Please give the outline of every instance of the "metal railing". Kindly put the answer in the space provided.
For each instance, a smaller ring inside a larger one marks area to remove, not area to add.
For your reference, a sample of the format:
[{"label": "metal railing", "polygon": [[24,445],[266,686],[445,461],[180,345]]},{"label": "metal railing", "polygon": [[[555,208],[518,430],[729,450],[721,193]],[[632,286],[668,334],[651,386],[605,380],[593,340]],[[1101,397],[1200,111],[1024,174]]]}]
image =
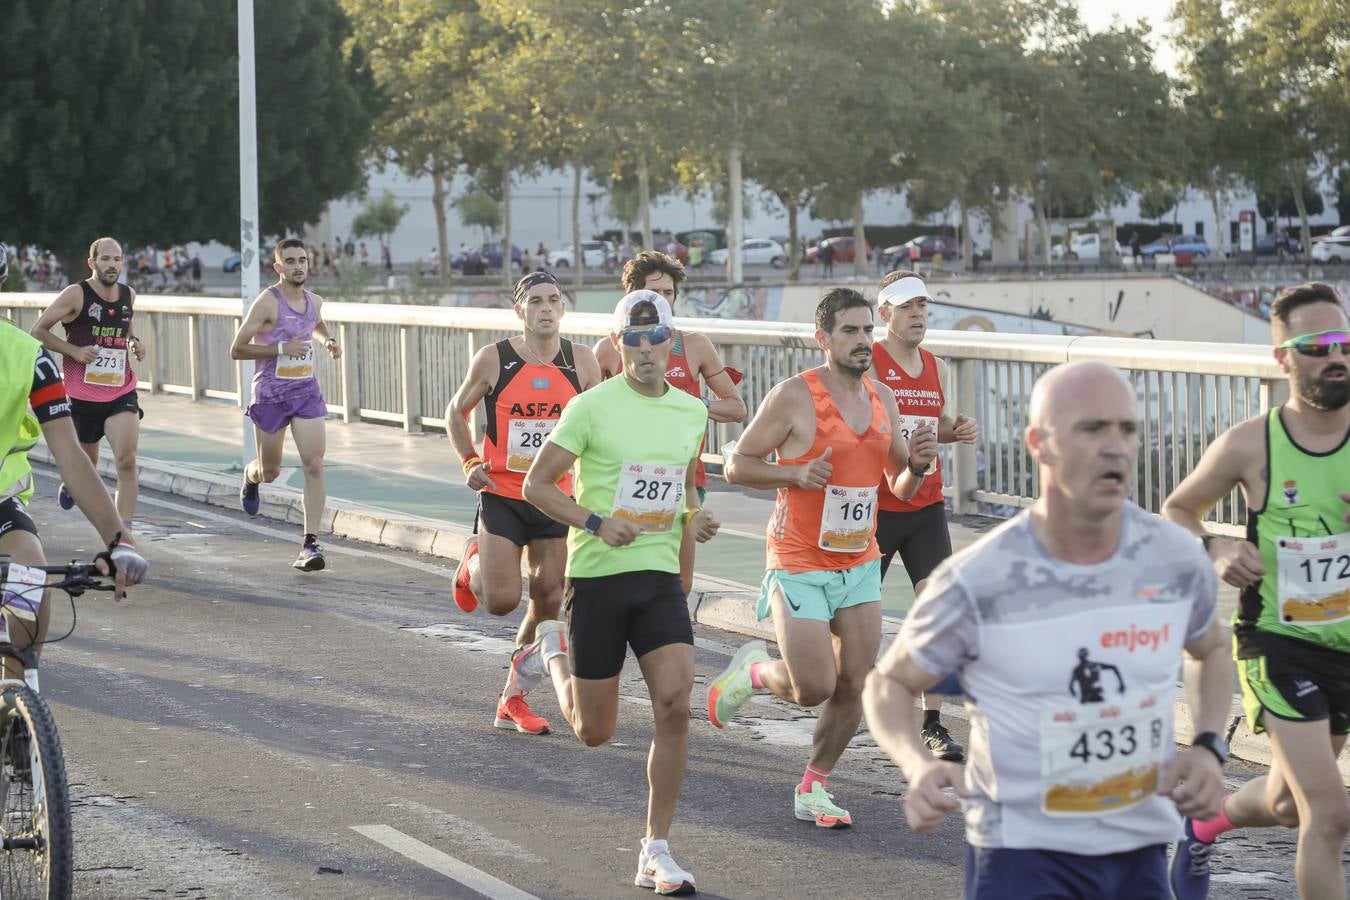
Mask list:
[{"label": "metal railing", "polygon": [[[1141,449],[1135,488],[1137,502],[1154,512],[1219,433],[1285,399],[1286,383],[1268,349],[1256,346],[1093,337],[931,331],[924,346],[950,363],[949,404],[981,424],[981,436],[976,445],[945,445],[942,450],[946,488],[955,512],[1007,513],[1029,504],[1038,492],[1038,474],[1022,442],[1030,390],[1036,378],[1055,364],[1077,359],[1099,359],[1125,370],[1137,389],[1142,420]],[[445,427],[445,410],[478,348],[520,331],[513,311],[503,310],[327,302],[323,314],[345,350],[336,363],[320,353],[319,379],[330,410],[347,421],[368,420],[396,424],[408,431]],[[239,302],[233,300],[140,296],[137,305],[137,329],[149,347],[146,361],[133,365],[143,389],[239,402],[243,365],[229,359],[229,345],[242,316]],[[752,416],[772,386],[796,373],[821,363],[812,325],[699,319],[679,319],[676,324],[703,332],[719,347],[726,362],[746,373],[740,388]],[[0,310],[27,329],[53,297],[41,294],[0,294]],[[565,337],[592,342],[609,333],[610,316],[571,312],[564,321]],[[1210,514],[1217,530],[1239,534],[1247,512],[1236,490]],[[711,424],[706,449],[708,461],[718,463],[724,447],[741,433],[741,424]]]}]

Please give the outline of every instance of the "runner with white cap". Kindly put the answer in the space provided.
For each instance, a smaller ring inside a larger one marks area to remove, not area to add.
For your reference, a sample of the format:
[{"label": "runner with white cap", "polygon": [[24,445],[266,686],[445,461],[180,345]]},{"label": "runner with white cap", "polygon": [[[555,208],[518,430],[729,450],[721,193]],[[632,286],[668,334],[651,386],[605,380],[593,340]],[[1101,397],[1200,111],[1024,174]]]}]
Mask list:
[{"label": "runner with white cap", "polygon": [[[927,332],[931,297],[925,282],[914,271],[896,270],[882,277],[878,299],[878,315],[887,325],[883,338],[874,344],[872,376],[892,390],[901,416],[901,431],[908,438],[922,422],[936,431],[939,443],[963,442],[973,444],[980,434],[977,422],[958,413],[953,419],[947,391],[949,376],[947,363],[921,346]],[[922,592],[932,571],[953,552],[947,523],[940,460],[935,458],[916,495],[906,501],[895,496],[883,481],[879,489],[877,540],[881,553],[881,576],[883,581],[897,552],[917,596]],[[964,761],[964,747],[954,740],[940,719],[943,695],[927,691],[922,698],[924,712],[921,733],[925,743],[937,758],[955,762]]]},{"label": "runner with white cap", "polygon": [[[704,403],[667,384],[665,373],[673,335],[671,307],[661,295],[643,289],[625,295],[616,307],[612,339],[623,358],[623,372],[569,402],[524,479],[524,499],[568,527],[567,627],[553,620],[539,623],[536,642],[524,651],[518,668],[523,676],[551,676],[564,716],[584,743],[596,747],[612,738],[619,711],[619,681],[627,647],[633,650],[647,685],[653,709],[655,731],[648,761],[649,798],[647,822],[635,883],[668,895],[693,893],[695,877],[672,860],[667,840],[685,770],[694,656],[692,624],[679,575],[680,536],[687,530],[705,542],[719,529],[716,519],[700,505],[694,482],[695,463],[709,418]],[[575,500],[558,487],[558,479],[575,467]]]}]

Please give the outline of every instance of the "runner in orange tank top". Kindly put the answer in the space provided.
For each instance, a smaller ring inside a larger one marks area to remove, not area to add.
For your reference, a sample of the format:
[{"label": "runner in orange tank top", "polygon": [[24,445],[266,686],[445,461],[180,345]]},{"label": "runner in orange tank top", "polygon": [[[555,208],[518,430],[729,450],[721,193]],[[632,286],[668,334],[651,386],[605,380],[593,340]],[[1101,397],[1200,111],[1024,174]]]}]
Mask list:
[{"label": "runner in orange tank top", "polygon": [[[909,432],[923,421],[936,429],[939,443],[961,442],[975,443],[980,432],[975,420],[959,415],[953,419],[947,397],[948,372],[946,363],[921,347],[928,325],[929,292],[923,280],[911,270],[896,270],[882,278],[877,311],[887,327],[882,339],[874,345],[873,376],[893,392],[901,415],[902,431]],[[917,494],[909,500],[898,499],[882,484],[880,492],[877,538],[881,554],[881,575],[884,579],[897,551],[917,595],[922,592],[932,571],[953,552],[946,519],[940,462],[935,461]],[[953,739],[939,718],[944,695],[930,692],[923,696],[924,711],[921,735],[926,745],[937,758],[954,763],[964,761],[964,747]]]},{"label": "runner in orange tank top", "polygon": [[[447,410],[447,429],[452,447],[461,460],[468,486],[479,493],[478,535],[467,544],[455,576],[454,600],[465,612],[474,610],[481,600],[491,614],[502,616],[515,611],[521,600],[521,558],[526,546],[529,552],[529,603],[519,629],[505,689],[499,697],[494,725],[531,734],[549,733],[548,722],[528,709],[517,675],[521,648],[533,643],[538,623],[558,618],[563,596],[567,530],[522,498],[523,479],[569,400],[602,380],[593,352],[560,337],[560,325],[567,305],[560,285],[550,273],[532,272],[522,277],[516,285],[514,309],[522,322],[524,334],[479,349]],[[475,446],[468,417],[485,400],[486,430],[481,457]],[[559,486],[570,494],[569,476]]]},{"label": "runner in orange tank top", "polygon": [[[748,412],[737,387],[742,377],[741,372],[724,364],[715,346],[705,335],[685,329],[677,331],[667,366],[666,378],[671,385],[703,400],[713,423],[740,423]],[[644,251],[626,263],[622,275],[624,291],[651,290],[663,296],[674,311],[678,298],[678,286],[687,276],[680,261],[660,251]],[[686,595],[692,590],[696,542],[691,532],[685,531],[680,548],[681,582]],[[595,354],[606,379],[622,371],[622,359],[607,336],[595,345]],[[708,476],[700,458],[695,481],[701,503],[706,500]],[[710,396],[702,396],[704,384]]]},{"label": "runner in orange tank top", "polygon": [[800,706],[823,704],[815,731],[812,756],[794,796],[794,816],[828,829],[851,826],[851,814],[834,804],[826,788],[827,777],[857,729],[862,714],[861,690],[881,644],[880,552],[875,538],[878,486],[884,480],[897,496],[908,499],[918,490],[937,449],[936,434],[925,424],[908,442],[902,435],[900,417],[893,396],[870,378],[874,324],[871,306],[859,292],[841,287],[827,293],[816,310],[816,341],[826,355],[826,364],[780,383],[767,397],[728,461],[727,481],[747,487],[778,490],[777,503],[769,526],[767,563],[758,613],[761,619],[773,615],[782,660],[770,661],[763,641],[747,643],[709,687],[709,720],[721,728],[755,690],[763,689]]}]

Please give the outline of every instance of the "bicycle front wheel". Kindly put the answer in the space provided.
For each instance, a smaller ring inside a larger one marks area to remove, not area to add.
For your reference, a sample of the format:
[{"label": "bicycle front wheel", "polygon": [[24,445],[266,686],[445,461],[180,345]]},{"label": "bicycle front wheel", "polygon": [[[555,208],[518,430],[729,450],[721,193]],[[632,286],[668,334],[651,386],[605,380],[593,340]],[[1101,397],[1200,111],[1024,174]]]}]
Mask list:
[{"label": "bicycle front wheel", "polygon": [[33,898],[37,900],[70,900],[73,887],[73,844],[67,779],[59,736],[50,709],[40,696],[27,687],[10,686],[0,696],[0,898]]}]

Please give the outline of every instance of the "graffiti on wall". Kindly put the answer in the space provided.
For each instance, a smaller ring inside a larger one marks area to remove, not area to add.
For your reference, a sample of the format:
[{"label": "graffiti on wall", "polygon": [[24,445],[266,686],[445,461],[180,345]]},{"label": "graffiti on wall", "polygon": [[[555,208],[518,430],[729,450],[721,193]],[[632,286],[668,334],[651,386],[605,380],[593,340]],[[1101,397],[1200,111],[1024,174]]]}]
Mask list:
[{"label": "graffiti on wall", "polygon": [[[1209,294],[1269,320],[1270,308],[1280,291],[1290,284],[1269,285],[1243,284],[1199,285]],[[1328,282],[1334,288],[1345,302],[1350,303],[1350,281]]]},{"label": "graffiti on wall", "polygon": [[760,321],[772,321],[777,319],[777,301],[781,293],[782,288],[753,287],[686,286],[677,299],[674,311],[677,316]]}]

